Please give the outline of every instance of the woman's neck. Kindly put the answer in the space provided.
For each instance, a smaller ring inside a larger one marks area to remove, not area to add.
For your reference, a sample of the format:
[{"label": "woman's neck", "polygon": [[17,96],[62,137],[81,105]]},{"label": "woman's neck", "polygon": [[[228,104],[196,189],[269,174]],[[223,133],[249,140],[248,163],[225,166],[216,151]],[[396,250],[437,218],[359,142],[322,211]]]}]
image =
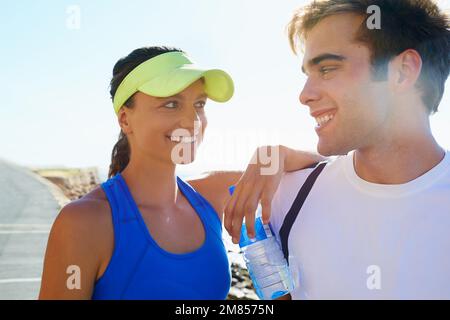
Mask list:
[{"label": "woman's neck", "polygon": [[177,185],[175,171],[175,164],[163,163],[165,162],[146,159],[138,160],[132,157],[131,158],[128,164],[121,174],[132,194],[135,201],[138,206],[159,208],[157,207],[165,207],[176,204],[178,190]]}]

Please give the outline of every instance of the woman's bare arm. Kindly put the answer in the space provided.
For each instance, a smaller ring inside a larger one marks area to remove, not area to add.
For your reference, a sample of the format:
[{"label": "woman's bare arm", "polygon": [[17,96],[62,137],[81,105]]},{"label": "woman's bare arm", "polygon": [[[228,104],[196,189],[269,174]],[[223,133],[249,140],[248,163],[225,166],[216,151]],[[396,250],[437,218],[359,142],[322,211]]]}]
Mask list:
[{"label": "woman's bare arm", "polygon": [[[106,220],[98,221],[101,215],[98,204],[91,200],[83,200],[79,199],[65,206],[58,215],[52,227],[49,237],[46,251],[39,299],[91,299],[94,285],[100,265],[102,254],[100,247],[105,241],[103,231]],[[110,226],[105,226],[112,228],[112,221]]]}]

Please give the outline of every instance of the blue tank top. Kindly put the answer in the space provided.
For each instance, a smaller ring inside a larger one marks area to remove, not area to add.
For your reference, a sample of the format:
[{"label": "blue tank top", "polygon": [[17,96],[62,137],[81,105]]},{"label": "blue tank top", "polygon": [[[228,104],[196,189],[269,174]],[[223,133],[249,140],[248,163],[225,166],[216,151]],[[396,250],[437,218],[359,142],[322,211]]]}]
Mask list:
[{"label": "blue tank top", "polygon": [[230,268],[225,247],[222,240],[222,226],[218,215],[208,202],[188,184],[177,177],[177,183],[180,190],[200,217],[205,231],[205,239],[203,245],[194,251],[184,254],[177,254],[169,252],[160,247],[152,237],[134,200],[123,177],[120,173],[100,184],[110,204],[114,231],[114,250],[109,263],[104,273],[95,284],[92,299],[165,299],[170,300],[193,299],[198,300],[225,299],[230,288],[231,282]]}]

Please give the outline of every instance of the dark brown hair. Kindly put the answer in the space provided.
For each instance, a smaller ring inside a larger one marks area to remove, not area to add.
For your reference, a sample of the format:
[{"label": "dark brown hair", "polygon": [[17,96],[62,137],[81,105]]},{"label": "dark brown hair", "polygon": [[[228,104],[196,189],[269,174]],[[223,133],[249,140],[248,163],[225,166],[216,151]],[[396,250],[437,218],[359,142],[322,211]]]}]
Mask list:
[{"label": "dark brown hair", "polygon": [[[435,3],[430,0],[323,0],[313,2],[307,6],[296,11],[287,27],[291,48],[296,54],[298,40],[304,40],[308,32],[319,22],[326,17],[342,13],[353,13],[363,16],[364,20],[359,29],[355,40],[366,45],[371,51],[371,62],[373,69],[373,79],[382,80],[387,78],[387,71],[388,63],[391,59],[407,49],[414,49],[420,54],[422,61],[422,69],[416,86],[422,91],[422,101],[427,107],[430,114],[436,112],[443,95],[445,82],[449,74],[450,62],[450,36],[448,16],[441,12]],[[366,23],[371,14],[367,13],[367,8],[372,5],[380,7],[381,17],[381,29],[368,29]]]},{"label": "dark brown hair", "polygon": [[[126,56],[117,61],[113,69],[113,76],[110,82],[110,94],[112,100],[120,84],[129,73],[140,64],[152,58],[164,53],[171,52],[183,52],[180,49],[162,46],[153,46],[151,47],[145,47],[136,49]],[[109,178],[124,170],[128,163],[130,158],[130,152],[131,152],[127,137],[121,129],[120,131],[118,140],[112,149],[111,162],[109,169],[108,178]],[[133,108],[133,95],[125,102],[123,107],[129,108]]]}]

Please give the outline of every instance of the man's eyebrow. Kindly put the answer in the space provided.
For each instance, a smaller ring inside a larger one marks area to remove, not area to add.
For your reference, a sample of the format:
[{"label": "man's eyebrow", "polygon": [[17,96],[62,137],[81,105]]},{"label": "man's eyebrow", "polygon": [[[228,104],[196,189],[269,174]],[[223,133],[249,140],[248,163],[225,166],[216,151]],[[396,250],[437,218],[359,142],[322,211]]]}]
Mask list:
[{"label": "man's eyebrow", "polygon": [[[312,66],[320,64],[321,62],[325,60],[329,60],[342,61],[346,59],[347,58],[341,55],[340,55],[328,53],[323,53],[325,54],[321,54],[311,59],[307,62],[307,66]],[[306,73],[305,67],[302,64],[302,72],[305,73]]]}]

